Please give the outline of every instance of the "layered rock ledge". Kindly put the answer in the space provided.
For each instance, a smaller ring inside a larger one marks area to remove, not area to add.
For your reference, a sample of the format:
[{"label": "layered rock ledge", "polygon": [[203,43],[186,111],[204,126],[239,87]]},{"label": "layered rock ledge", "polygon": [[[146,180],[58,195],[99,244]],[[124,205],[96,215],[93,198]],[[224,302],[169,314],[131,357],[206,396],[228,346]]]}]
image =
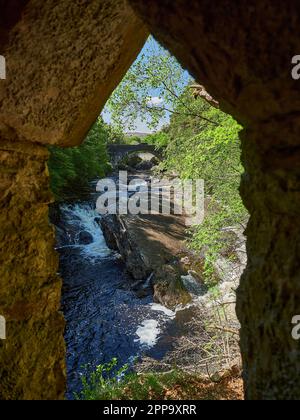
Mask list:
[{"label": "layered rock ledge", "polygon": [[173,308],[179,304],[187,304],[191,299],[190,295],[183,284],[181,277],[182,273],[180,265],[180,258],[184,250],[184,244],[186,237],[186,228],[183,217],[172,215],[167,216],[163,215],[107,215],[101,218],[101,226],[108,246],[112,249],[120,253],[128,271],[142,290],[152,287],[154,292],[154,300],[168,307]]}]

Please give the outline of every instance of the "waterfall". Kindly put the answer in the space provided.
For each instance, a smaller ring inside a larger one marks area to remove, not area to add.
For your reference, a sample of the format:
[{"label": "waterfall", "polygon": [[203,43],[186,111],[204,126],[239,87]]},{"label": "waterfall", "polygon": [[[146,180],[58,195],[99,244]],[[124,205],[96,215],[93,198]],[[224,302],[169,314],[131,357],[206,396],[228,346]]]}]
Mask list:
[{"label": "waterfall", "polygon": [[[112,251],[107,246],[101,229],[97,220],[99,215],[92,205],[87,203],[76,203],[78,204],[66,205],[62,205],[60,209],[66,224],[66,229],[67,233],[74,232],[72,239],[73,244],[68,246],[77,246],[81,248],[81,253],[86,257],[90,259],[100,258],[104,258],[112,255]],[[92,238],[89,244],[80,244],[80,235],[83,233],[87,233]]]}]

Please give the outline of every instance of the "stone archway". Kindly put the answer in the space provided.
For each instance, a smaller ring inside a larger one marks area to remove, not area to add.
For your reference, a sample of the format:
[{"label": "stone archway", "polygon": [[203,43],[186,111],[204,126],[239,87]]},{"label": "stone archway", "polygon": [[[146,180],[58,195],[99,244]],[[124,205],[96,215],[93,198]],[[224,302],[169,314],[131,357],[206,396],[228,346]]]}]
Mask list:
[{"label": "stone archway", "polygon": [[300,49],[300,11],[296,0],[287,1],[284,8],[271,0],[243,1],[233,5],[229,0],[217,4],[207,0],[192,0],[187,4],[185,0],[153,0],[150,7],[146,0],[129,0],[133,11],[125,0],[93,0],[86,4],[68,0],[54,4],[48,0],[15,0],[15,2],[4,1],[5,33],[0,42],[1,52],[7,62],[7,79],[0,82],[0,260],[0,314],[5,316],[7,323],[7,341],[0,341],[0,399],[64,398],[64,365],[63,320],[58,311],[60,298],[60,281],[57,276],[57,260],[53,250],[53,234],[47,216],[49,201],[46,144],[74,145],[79,144],[111,92],[133,61],[150,31],[181,61],[220,103],[221,108],[235,116],[245,127],[242,136],[242,157],[245,169],[241,190],[244,201],[252,216],[247,230],[249,263],[238,292],[238,314],[242,325],[241,340],[247,398],[300,398],[300,344],[291,338],[291,319],[298,311],[300,294],[299,267],[299,139],[300,83],[291,78],[291,59]]}]

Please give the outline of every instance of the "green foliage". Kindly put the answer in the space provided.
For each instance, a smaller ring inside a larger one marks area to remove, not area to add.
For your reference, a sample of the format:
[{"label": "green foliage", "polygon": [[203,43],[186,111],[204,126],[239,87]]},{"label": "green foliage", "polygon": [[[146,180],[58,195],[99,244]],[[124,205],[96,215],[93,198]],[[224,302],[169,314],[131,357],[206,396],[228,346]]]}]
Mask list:
[{"label": "green foliage", "polygon": [[186,115],[183,111],[182,103],[178,103],[176,113],[172,116],[170,125],[163,134],[168,136],[167,145],[165,151],[164,169],[177,172],[184,179],[204,179],[206,196],[206,217],[203,224],[193,229],[190,245],[193,249],[205,251],[206,258],[205,269],[206,277],[210,282],[213,278],[213,263],[219,253],[230,246],[230,238],[224,234],[224,228],[244,222],[247,217],[247,213],[239,194],[240,177],[243,171],[240,159],[240,147],[238,135],[240,127],[234,119],[209,104],[201,98],[195,100],[187,88],[183,95],[185,103],[189,104],[190,114]]},{"label": "green foliage", "polygon": [[120,126],[112,125],[113,124],[108,124],[104,126],[107,132],[107,143],[110,144],[127,144],[127,137]]},{"label": "green foliage", "polygon": [[150,37],[146,48],[129,70],[121,83],[110,98],[107,105],[107,109],[110,113],[114,125],[127,130],[134,130],[137,118],[146,123],[151,128],[156,128],[162,118],[166,118],[172,110],[178,101],[180,96],[191,79],[186,72],[184,72],[180,65],[173,56]]},{"label": "green foliage", "polygon": [[139,400],[166,399],[166,391],[176,385],[187,387],[189,382],[184,374],[178,370],[174,370],[165,374],[151,373],[140,375],[134,372],[128,373],[129,366],[125,364],[122,368],[115,372],[117,363],[117,359],[114,357],[110,363],[99,365],[96,370],[88,377],[84,376],[82,379],[83,391],[75,397],[79,400]]},{"label": "green foliage", "polygon": [[142,137],[140,137],[136,135],[132,136],[127,135],[126,137],[125,135],[125,140],[126,144],[130,145],[134,145],[141,144],[143,142],[141,138]]},{"label": "green foliage", "polygon": [[106,148],[106,144],[110,134],[107,126],[103,123],[102,119],[98,119],[90,131],[83,144],[77,147],[63,149],[55,146],[49,147],[50,153],[48,164],[51,182],[51,188],[57,201],[68,200],[75,198],[87,188],[90,181],[96,178],[103,177],[109,168]]},{"label": "green foliage", "polygon": [[77,399],[87,400],[102,399],[113,399],[114,395],[118,393],[120,386],[119,384],[123,377],[127,378],[130,375],[124,376],[128,370],[129,366],[125,365],[120,369],[116,372],[114,372],[116,368],[117,364],[117,358],[113,358],[110,363],[98,365],[96,369],[89,377],[85,376],[82,377],[82,384],[83,388],[80,394],[76,395]]},{"label": "green foliage", "polygon": [[155,146],[158,150],[167,146],[169,142],[169,138],[167,134],[163,131],[158,132],[153,134],[149,134],[146,138],[145,136],[144,142]]}]

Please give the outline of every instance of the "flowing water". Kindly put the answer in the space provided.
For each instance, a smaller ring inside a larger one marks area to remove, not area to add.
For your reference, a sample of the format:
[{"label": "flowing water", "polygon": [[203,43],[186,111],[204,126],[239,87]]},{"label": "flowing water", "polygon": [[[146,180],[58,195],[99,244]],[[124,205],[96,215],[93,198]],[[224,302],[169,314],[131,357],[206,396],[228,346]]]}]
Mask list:
[{"label": "flowing water", "polygon": [[60,255],[60,274],[63,279],[62,309],[64,313],[66,321],[65,339],[67,348],[67,398],[71,399],[81,390],[81,379],[83,374],[93,371],[98,364],[109,362],[113,357],[117,357],[120,366],[136,357],[144,354],[159,359],[172,347],[173,337],[182,334],[184,329],[184,324],[174,312],[158,304],[153,303],[153,298],[151,293],[142,298],[138,298],[132,287],[134,281],[126,274],[124,266],[118,254],[108,249],[98,222],[99,216],[94,209],[95,199],[90,202],[82,202],[70,205],[63,205],[60,209],[61,217],[57,232],[57,249]]}]

